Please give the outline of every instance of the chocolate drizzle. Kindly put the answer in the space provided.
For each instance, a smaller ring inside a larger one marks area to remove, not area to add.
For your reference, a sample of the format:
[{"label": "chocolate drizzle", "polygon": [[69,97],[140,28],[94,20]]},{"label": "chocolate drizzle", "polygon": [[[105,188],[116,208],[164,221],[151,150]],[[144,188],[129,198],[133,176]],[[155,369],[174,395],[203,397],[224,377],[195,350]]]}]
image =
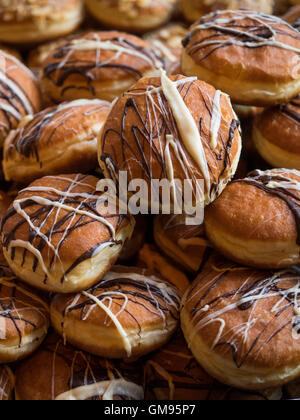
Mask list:
[{"label": "chocolate drizzle", "polygon": [[287,104],[281,105],[278,107],[279,111],[291,119],[297,124],[300,124],[300,95],[298,95],[298,96]]}]

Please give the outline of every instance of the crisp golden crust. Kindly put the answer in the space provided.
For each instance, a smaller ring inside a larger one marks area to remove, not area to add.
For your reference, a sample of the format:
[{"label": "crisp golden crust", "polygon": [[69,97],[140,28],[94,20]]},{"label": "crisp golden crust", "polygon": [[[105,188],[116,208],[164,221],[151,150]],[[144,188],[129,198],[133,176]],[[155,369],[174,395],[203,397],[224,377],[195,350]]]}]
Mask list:
[{"label": "crisp golden crust", "polygon": [[299,232],[300,172],[293,170],[281,169],[264,171],[256,171],[245,179],[236,181],[228,186],[220,198],[207,209],[205,217],[206,234],[214,245],[218,249],[228,257],[243,264],[263,268],[280,268],[300,263],[299,253],[300,249]]},{"label": "crisp golden crust", "polygon": [[6,180],[22,183],[30,182],[45,175],[51,175],[65,173],[87,172],[95,169],[97,165],[97,139],[109,113],[111,106],[109,102],[97,100],[78,100],[47,109],[30,118],[25,118],[20,124],[18,129],[14,131],[6,138],[4,147],[3,168]]},{"label": "crisp golden crust", "polygon": [[0,51],[0,91],[1,95],[0,104],[0,145],[3,142],[9,131],[17,127],[18,123],[24,116],[36,113],[41,109],[41,100],[39,86],[32,72],[28,69],[18,60],[13,56],[8,54],[3,51]]},{"label": "crisp golden crust", "polygon": [[0,400],[4,401],[11,400],[14,387],[14,377],[10,369],[6,366],[0,366]]},{"label": "crisp golden crust", "polygon": [[98,356],[113,358],[136,358],[149,353],[165,344],[177,328],[181,297],[180,293],[177,288],[151,271],[137,268],[115,266],[101,281],[90,289],[77,295],[57,295],[53,300],[51,306],[51,318],[54,328],[73,345]]},{"label": "crisp golden crust", "polygon": [[174,400],[180,401],[195,400],[199,401],[208,400],[278,400],[282,399],[282,390],[279,388],[264,390],[260,392],[248,392],[228,387],[218,382],[203,370],[190,351],[180,331],[171,341],[171,342],[153,355],[151,359],[145,365],[146,400]]},{"label": "crisp golden crust", "polygon": [[153,74],[156,68],[163,65],[162,58],[157,56],[157,52],[146,42],[135,36],[119,32],[113,31],[111,32],[92,32],[74,37],[67,40],[59,42],[55,49],[51,50],[49,54],[44,60],[41,78],[43,87],[48,96],[56,101],[69,100],[85,98],[97,98],[107,100],[111,100],[120,95],[144,75]]},{"label": "crisp golden crust", "polygon": [[220,10],[229,10],[244,9],[253,10],[269,14],[272,14],[273,8],[273,0],[209,0],[180,0],[181,8],[185,18],[191,22],[194,22],[203,16],[213,11]]},{"label": "crisp golden crust", "polygon": [[[176,179],[183,181],[188,178],[193,182],[193,200],[196,200],[196,194],[200,196],[198,202],[203,205],[211,202],[220,194],[235,173],[241,149],[239,124],[233,111],[228,97],[205,83],[192,78],[186,78],[179,75],[168,78],[163,72],[160,78],[143,78],[115,103],[104,127],[102,138],[99,142],[99,162],[107,177],[117,179],[119,171],[128,171],[128,182],[134,179],[145,179],[150,184],[151,179],[168,179],[171,183]],[[204,187],[199,185],[199,180],[204,180]]]},{"label": "crisp golden crust", "polygon": [[103,193],[96,191],[98,179],[92,176],[77,174],[45,177],[33,183],[26,189],[21,191],[3,220],[2,235],[4,254],[13,271],[24,281],[39,288],[65,293],[81,290],[90,286],[95,283],[107,272],[117,259],[125,240],[132,235],[134,227],[134,219],[130,216],[115,215],[116,208],[112,214],[103,199]]},{"label": "crisp golden crust", "polygon": [[46,40],[69,34],[79,26],[83,17],[83,4],[81,0],[69,0],[65,1],[57,0],[37,0],[33,1],[21,0],[10,0],[9,2],[1,0],[0,5],[0,40],[4,42],[21,44],[42,42]]},{"label": "crisp golden crust", "polygon": [[[119,400],[135,400],[143,399],[143,389],[141,385],[142,380],[139,365],[130,365],[120,362],[114,362],[94,357],[90,355],[77,350],[70,346],[65,346],[62,339],[52,333],[37,353],[19,365],[16,372],[16,400],[100,400],[104,399]],[[95,390],[91,388],[95,385]]]},{"label": "crisp golden crust", "polygon": [[5,273],[1,268],[1,275],[6,276],[0,278],[0,320],[1,324],[0,351],[0,363],[10,363],[25,358],[38,348],[47,333],[49,325],[49,311],[47,305],[36,295],[27,289],[9,275],[9,272]]},{"label": "crisp golden crust", "polygon": [[300,277],[292,270],[288,270],[277,272],[260,271],[238,266],[228,261],[222,261],[219,257],[205,268],[188,291],[183,301],[182,318],[182,325],[186,339],[194,355],[204,368],[208,372],[224,383],[244,389],[261,389],[265,387],[278,386],[289,382],[299,375],[300,344],[298,339],[299,331],[298,317],[299,311],[299,303]]},{"label": "crisp golden crust", "polygon": [[194,274],[198,272],[205,258],[207,251],[207,249],[210,245],[205,236],[204,229],[204,225],[196,226],[192,226],[186,225],[186,216],[172,216],[160,215],[155,218],[154,227],[154,239],[157,245],[161,250],[165,254],[173,260],[177,264],[183,268],[189,273]]},{"label": "crisp golden crust", "polygon": [[206,16],[193,26],[189,34],[184,41],[185,48],[182,60],[182,68],[185,75],[195,74],[210,83],[213,76],[215,81],[214,85],[230,95],[234,103],[258,106],[285,102],[299,94],[299,81],[300,77],[299,68],[300,36],[298,31],[279,18],[250,11],[223,12],[219,11]]},{"label": "crisp golden crust", "polygon": [[131,1],[125,0],[86,0],[86,4],[89,11],[93,16],[103,24],[107,26],[137,33],[144,32],[157,28],[167,22],[170,18],[175,8],[176,0],[135,0]]}]

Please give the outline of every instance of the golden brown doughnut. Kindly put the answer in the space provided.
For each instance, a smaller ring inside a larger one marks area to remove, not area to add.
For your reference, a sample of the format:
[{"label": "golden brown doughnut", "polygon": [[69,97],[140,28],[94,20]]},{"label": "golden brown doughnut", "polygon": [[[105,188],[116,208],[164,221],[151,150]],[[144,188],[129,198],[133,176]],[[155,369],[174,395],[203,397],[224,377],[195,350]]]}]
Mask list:
[{"label": "golden brown doughnut", "polygon": [[204,225],[196,226],[187,226],[185,222],[185,216],[172,216],[160,215],[155,217],[154,228],[154,239],[156,244],[163,253],[173,260],[173,262],[181,267],[187,272],[194,275],[199,271],[210,245],[205,236],[204,229]]},{"label": "golden brown doughnut", "polygon": [[213,11],[220,10],[226,10],[247,9],[265,13],[272,14],[273,8],[273,0],[180,0],[180,3],[183,14],[186,19],[191,22],[195,22],[203,16]]},{"label": "golden brown doughnut", "polygon": [[79,291],[91,286],[101,279],[116,261],[127,238],[131,236],[134,228],[134,218],[129,215],[116,215],[117,208],[112,214],[107,204],[104,193],[96,191],[99,179],[93,176],[77,174],[73,175],[50,176],[42,178],[34,182],[27,188],[21,191],[4,217],[2,223],[2,238],[5,257],[15,274],[22,280],[37,288],[53,292],[70,293]]},{"label": "golden brown doughnut", "polygon": [[27,44],[38,43],[55,38],[66,35],[74,31],[81,23],[83,16],[83,4],[82,0],[36,0],[32,1],[24,0],[0,0],[0,41],[8,43],[19,44]]},{"label": "golden brown doughnut", "polygon": [[11,132],[5,140],[3,160],[3,169],[6,181],[14,181],[20,183],[27,183],[46,175],[51,175],[93,171],[97,166],[97,140],[112,106],[109,102],[97,100],[79,100],[53,107],[44,110],[34,116],[24,118],[17,130]]},{"label": "golden brown doughnut", "polygon": [[96,98],[111,101],[122,94],[144,75],[153,75],[163,64],[163,60],[149,44],[135,36],[119,32],[92,32],[59,42],[55,49],[51,49],[49,54],[44,60],[41,75],[41,81],[44,92],[54,101],[59,102],[85,98],[90,99]]},{"label": "golden brown doughnut", "polygon": [[171,341],[171,342],[152,356],[145,366],[145,392],[147,400],[154,400],[187,401],[192,400],[196,401],[211,400],[278,400],[282,399],[282,392],[281,388],[275,388],[254,392],[240,390],[228,387],[220,383],[215,380],[205,372],[195,359],[189,349],[180,331]]},{"label": "golden brown doughnut", "polygon": [[198,277],[184,297],[182,306],[181,321],[184,334],[190,349],[197,360],[207,372],[221,382],[241,389],[258,390],[270,387],[276,387],[288,383],[299,376],[300,368],[299,316],[300,312],[299,302],[300,278],[293,270],[275,271],[256,270],[236,265],[228,261],[220,262],[220,256],[215,264],[208,265]]},{"label": "golden brown doughnut", "polygon": [[224,192],[220,198],[207,209],[205,216],[205,227],[208,238],[219,251],[232,260],[251,267],[274,269],[300,264],[300,172],[295,170],[281,169],[274,169],[263,172],[259,170],[249,174],[247,178],[234,181]]},{"label": "golden brown doughnut", "polygon": [[[223,190],[235,173],[240,155],[241,145],[238,120],[232,109],[228,96],[199,80],[178,75],[169,77],[162,70],[160,78],[143,78],[115,103],[103,129],[103,135],[99,142],[99,163],[107,178],[118,179],[119,171],[128,171],[128,182],[135,179],[144,179],[147,183],[150,192],[152,178],[160,181],[167,178],[178,196],[175,178],[183,183],[188,177],[191,181],[193,200],[203,206],[213,201]],[[204,184],[200,186],[198,180],[203,180]]]},{"label": "golden brown doughnut", "polygon": [[4,401],[11,400],[14,387],[14,376],[12,372],[8,366],[2,365],[0,367],[0,400]]},{"label": "golden brown doughnut", "polygon": [[87,291],[72,295],[55,295],[51,305],[51,320],[54,327],[68,342],[85,351],[99,356],[118,359],[125,358],[138,358],[163,346],[177,329],[181,295],[177,288],[148,270],[129,267],[115,266],[100,282]]},{"label": "golden brown doughnut", "polygon": [[25,116],[33,114],[39,111],[41,106],[41,100],[39,86],[32,72],[28,69],[17,59],[13,56],[6,53],[4,51],[0,51],[0,146],[8,134],[10,130],[16,128],[21,119]]},{"label": "golden brown doughnut", "polygon": [[47,305],[36,295],[11,276],[10,271],[4,272],[5,266],[0,269],[1,278],[0,276],[0,363],[10,363],[25,358],[34,352],[40,345],[46,336],[49,326],[49,310]]},{"label": "golden brown doughnut", "polygon": [[255,119],[253,129],[253,140],[258,151],[265,161],[273,167],[295,169],[300,170],[300,95],[287,104],[273,108],[267,109]]},{"label": "golden brown doughnut", "polygon": [[62,339],[55,334],[51,334],[37,353],[19,365],[16,372],[16,400],[23,400],[99,400],[142,400],[144,395],[141,374],[142,369],[137,364],[131,365],[120,362],[115,362],[98,358],[77,350],[70,346],[65,346]]},{"label": "golden brown doughnut", "polygon": [[237,104],[259,106],[268,106],[286,102],[299,94],[300,90],[300,35],[298,31],[279,18],[254,12],[255,11],[217,11],[202,18],[199,22],[192,26],[190,32],[184,41],[184,49],[182,59],[182,72],[188,76],[192,75],[211,84],[229,94],[233,102]]},{"label": "golden brown doughnut", "polygon": [[174,10],[175,10],[176,0],[108,0],[85,0],[87,8],[91,15],[101,23],[109,27],[116,28],[131,32],[140,33],[149,31],[161,26],[169,20]]}]

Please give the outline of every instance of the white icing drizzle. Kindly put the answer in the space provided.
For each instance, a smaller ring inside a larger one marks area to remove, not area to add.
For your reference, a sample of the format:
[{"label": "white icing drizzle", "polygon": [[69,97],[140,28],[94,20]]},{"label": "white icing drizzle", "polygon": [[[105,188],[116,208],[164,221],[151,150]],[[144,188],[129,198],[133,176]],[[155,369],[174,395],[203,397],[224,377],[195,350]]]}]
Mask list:
[{"label": "white icing drizzle", "polygon": [[211,146],[213,150],[216,149],[218,140],[218,136],[222,118],[222,114],[220,106],[220,102],[222,93],[221,91],[217,90],[214,97],[212,108],[211,126],[210,129],[211,142]]},{"label": "white icing drizzle", "polygon": [[[262,177],[267,176],[274,177],[279,176],[283,180],[270,180],[265,186],[272,189],[276,189],[280,188],[284,190],[291,190],[300,191],[300,171],[287,169],[280,169],[277,168],[273,169],[264,171],[260,170],[256,170],[257,175]],[[294,175],[298,179],[290,178],[285,174],[290,175]],[[251,178],[247,178],[244,180],[251,180]]]}]

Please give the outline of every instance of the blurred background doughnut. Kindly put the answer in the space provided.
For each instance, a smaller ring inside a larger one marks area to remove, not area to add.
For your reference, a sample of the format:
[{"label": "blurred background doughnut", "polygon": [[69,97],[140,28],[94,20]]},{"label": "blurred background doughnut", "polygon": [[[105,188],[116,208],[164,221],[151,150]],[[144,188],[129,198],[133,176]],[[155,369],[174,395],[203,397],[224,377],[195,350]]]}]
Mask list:
[{"label": "blurred background doughnut", "polygon": [[119,359],[123,358],[138,358],[155,350],[167,343],[177,328],[180,308],[181,294],[177,288],[148,270],[128,267],[115,266],[99,283],[90,289],[76,295],[55,295],[51,305],[51,320],[54,327],[67,341],[81,349],[99,356]]},{"label": "blurred background doughnut", "polygon": [[49,98],[56,102],[86,98],[91,99],[95,98],[112,101],[128,89],[143,76],[152,75],[164,64],[163,58],[148,43],[137,37],[127,34],[113,31],[111,32],[92,32],[59,42],[55,49],[50,49],[49,54],[42,63],[41,80],[42,88]]},{"label": "blurred background doughnut", "polygon": [[229,94],[233,103],[245,105],[266,106],[287,102],[300,92],[300,33],[278,17],[265,15],[252,11],[242,11],[218,11],[205,16],[191,27],[190,31],[184,41],[184,50],[182,58],[182,72],[187,76],[196,76],[200,79],[212,84],[217,88]]},{"label": "blurred background doughnut", "polygon": [[93,176],[76,174],[72,175],[50,176],[39,179],[20,192],[3,219],[2,224],[2,237],[4,254],[11,268],[20,279],[37,288],[53,292],[70,293],[88,288],[100,280],[116,261],[127,238],[131,237],[134,227],[134,219],[129,215],[116,215],[116,209],[111,213],[110,208],[106,206],[107,197],[102,193],[97,191],[98,178]]},{"label": "blurred background doughnut", "polygon": [[55,334],[52,334],[37,353],[19,365],[16,372],[16,400],[23,400],[91,400],[141,400],[145,397],[142,385],[142,370],[138,364],[128,365],[122,362],[115,362],[94,357],[69,346],[65,346],[62,339]]},{"label": "blurred background doughnut", "polygon": [[41,42],[69,34],[79,26],[83,18],[83,0],[36,0],[32,1],[24,0],[0,0],[0,41],[15,44],[32,44]]},{"label": "blurred background doughnut", "polygon": [[10,132],[9,136],[6,138],[4,147],[3,168],[6,181],[14,181],[20,183],[27,183],[46,175],[51,175],[93,171],[97,166],[97,140],[111,108],[111,104],[105,101],[95,100],[79,100],[68,103],[64,103],[56,107],[46,109],[30,118],[26,117],[20,124],[18,129]]}]

